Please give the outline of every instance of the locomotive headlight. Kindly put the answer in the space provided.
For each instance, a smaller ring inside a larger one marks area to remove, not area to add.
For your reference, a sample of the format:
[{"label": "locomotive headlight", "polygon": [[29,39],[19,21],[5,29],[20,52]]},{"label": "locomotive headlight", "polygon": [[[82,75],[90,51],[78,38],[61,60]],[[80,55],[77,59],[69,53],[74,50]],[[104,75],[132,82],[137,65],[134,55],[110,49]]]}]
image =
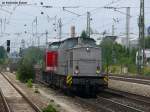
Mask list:
[{"label": "locomotive headlight", "polygon": [[78,75],[80,73],[78,65],[77,67],[76,65],[74,73]]},{"label": "locomotive headlight", "polygon": [[97,66],[96,73],[96,74],[100,74],[100,66]]},{"label": "locomotive headlight", "polygon": [[87,47],[86,50],[88,53],[90,50],[90,48]]}]

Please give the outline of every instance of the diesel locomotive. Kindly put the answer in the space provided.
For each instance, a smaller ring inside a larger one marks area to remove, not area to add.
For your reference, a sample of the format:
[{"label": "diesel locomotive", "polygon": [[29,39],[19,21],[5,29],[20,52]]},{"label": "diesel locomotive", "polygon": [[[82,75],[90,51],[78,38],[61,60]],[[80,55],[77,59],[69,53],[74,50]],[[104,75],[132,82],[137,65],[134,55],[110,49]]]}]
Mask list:
[{"label": "diesel locomotive", "polygon": [[42,73],[38,76],[37,75],[36,80],[42,81],[47,84],[49,85],[53,85],[62,89],[71,91],[76,92],[83,93],[89,95],[96,95],[96,93],[100,90],[102,90],[108,86],[108,76],[102,72],[102,65],[101,50],[96,44],[95,40],[91,38],[87,38],[75,37],[73,38],[69,38],[62,41],[56,42],[51,43],[47,49],[46,48],[44,59],[44,69]]}]

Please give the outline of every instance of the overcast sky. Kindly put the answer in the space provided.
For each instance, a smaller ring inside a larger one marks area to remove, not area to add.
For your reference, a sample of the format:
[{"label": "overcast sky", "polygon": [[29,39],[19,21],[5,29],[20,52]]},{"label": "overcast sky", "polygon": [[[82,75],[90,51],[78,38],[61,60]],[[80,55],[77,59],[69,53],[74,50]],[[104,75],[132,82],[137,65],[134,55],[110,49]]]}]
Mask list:
[{"label": "overcast sky", "polygon": [[[121,35],[125,34],[125,29],[126,17],[125,15],[111,9],[106,9],[101,7],[107,6],[120,7],[131,7],[131,15],[130,28],[130,32],[136,34],[134,35],[138,35],[138,27],[137,23],[139,12],[140,0],[22,0],[21,1],[28,2],[28,5],[20,6],[12,5],[8,6],[3,5],[0,7],[4,10],[0,10],[0,16],[3,20],[3,29],[2,28],[3,33],[7,33],[9,34],[4,34],[0,36],[0,44],[4,44],[4,43],[7,39],[11,39],[13,44],[15,42],[14,48],[17,45],[19,45],[21,39],[29,40],[25,43],[31,44],[32,40],[35,40],[35,37],[33,37],[32,32],[36,33],[35,32],[35,21],[34,24],[33,22],[37,16],[38,24],[38,32],[40,33],[44,33],[47,29],[49,33],[48,35],[49,39],[49,40],[58,36],[58,35],[57,31],[53,30],[58,27],[52,24],[57,23],[57,22],[60,17],[62,20],[63,28],[62,26],[63,32],[62,38],[63,37],[64,38],[68,37],[68,33],[70,32],[70,26],[75,25],[77,35],[79,35],[82,31],[86,29],[86,12],[89,11],[91,12],[91,17],[92,19],[91,24],[91,28],[95,31],[102,33],[103,31],[107,31],[107,33],[111,33],[112,28],[113,20],[112,18],[119,19],[118,23],[115,23],[115,34],[117,35]],[[150,0],[145,0],[145,17],[146,27],[150,26]],[[62,7],[75,7],[77,8],[67,8],[67,10],[71,11],[77,14],[78,14],[82,16],[78,16],[74,14],[64,11]],[[43,8],[39,2],[43,2],[43,5],[49,6],[53,6],[53,8]],[[2,2],[11,1],[20,1],[20,0],[0,0],[2,5]],[[120,8],[122,9],[117,9],[120,11],[126,13],[126,8]],[[45,36],[44,34],[41,41],[44,42]],[[42,15],[41,12],[45,12]],[[16,35],[18,33],[21,35]],[[32,28],[32,23],[33,23],[33,27]],[[5,19],[6,17],[6,21],[5,23]],[[26,31],[27,33],[24,32]]]}]

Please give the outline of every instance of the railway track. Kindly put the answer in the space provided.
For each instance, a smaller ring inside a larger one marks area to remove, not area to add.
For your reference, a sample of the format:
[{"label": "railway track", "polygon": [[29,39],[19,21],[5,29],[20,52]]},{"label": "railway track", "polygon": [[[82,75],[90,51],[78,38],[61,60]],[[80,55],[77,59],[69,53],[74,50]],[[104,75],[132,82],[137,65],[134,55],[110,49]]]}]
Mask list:
[{"label": "railway track", "polygon": [[115,80],[125,81],[130,82],[137,83],[141,84],[150,85],[150,77],[145,77],[147,76],[143,77],[145,76],[141,77],[143,76],[126,76],[120,75],[118,76],[114,75],[110,75],[109,78]]},{"label": "railway track", "polygon": [[142,96],[130,93],[120,91],[118,90],[108,89],[104,91],[107,93],[112,94],[113,94],[118,96],[127,98],[128,99],[136,101],[147,104],[148,105],[150,105],[150,98],[145,96]]},{"label": "railway track", "polygon": [[114,90],[110,89],[108,89],[105,91],[100,93],[97,97],[98,98],[93,98],[87,99],[75,96],[75,99],[77,99],[77,103],[78,102],[84,107],[89,109],[90,111],[92,108],[92,112],[150,112],[150,106],[149,108],[150,102],[150,98],[137,95],[124,92]]},{"label": "railway track", "polygon": [[[85,105],[87,105],[87,108],[93,108],[93,112],[147,112],[145,111],[144,111],[140,109],[127,105],[121,103],[110,99],[108,98],[98,96],[98,98],[96,99],[85,99],[79,98],[80,102],[84,104]],[[150,111],[146,111],[148,112]]]},{"label": "railway track", "polygon": [[77,97],[77,98],[81,104],[83,104],[87,106],[88,109],[90,107],[93,108],[93,112],[150,112],[150,99],[145,97],[140,96],[127,93],[117,91],[113,90],[108,90],[103,92],[102,92],[96,97],[98,98],[83,99],[85,98]]},{"label": "railway track", "polygon": [[[3,112],[23,112],[21,111],[31,112],[42,112],[30,99],[29,100],[27,96],[26,98],[26,95],[15,85],[6,77],[4,73],[0,73],[0,74],[5,80],[5,82],[8,82],[12,87],[12,88],[19,94],[15,96],[20,96],[22,97],[17,97],[17,100],[16,97],[10,97],[10,96],[6,98],[5,99],[5,103],[7,104],[7,108],[9,108],[9,111],[6,110],[8,109],[5,109],[6,111]],[[3,98],[5,95],[4,93]],[[9,94],[11,94],[10,92]],[[4,107],[6,108],[6,106]],[[12,93],[13,95],[13,92]]]},{"label": "railway track", "polygon": [[[107,89],[107,90],[101,93],[101,95],[100,93],[98,97],[106,99],[111,102],[116,104],[117,105],[118,103],[118,106],[122,106],[123,108],[123,105],[126,109],[130,109],[127,111],[131,112],[129,111],[134,110],[138,112],[138,111],[141,112],[149,112],[150,110],[150,98],[137,95],[128,93],[126,92],[119,91],[110,89]],[[115,106],[116,105],[112,106],[115,107]]]},{"label": "railway track", "polygon": [[0,90],[0,112],[11,112],[7,102],[5,98],[1,89]]},{"label": "railway track", "polygon": [[[79,97],[75,96],[75,98],[79,104],[84,105],[83,107],[88,108],[89,108],[90,112],[150,112],[150,106],[149,108],[150,103],[150,99],[149,101],[148,98],[136,95],[123,92],[109,89],[105,91],[100,93],[97,97],[98,98],[92,98],[86,99]],[[8,78],[7,80],[9,81]]]}]

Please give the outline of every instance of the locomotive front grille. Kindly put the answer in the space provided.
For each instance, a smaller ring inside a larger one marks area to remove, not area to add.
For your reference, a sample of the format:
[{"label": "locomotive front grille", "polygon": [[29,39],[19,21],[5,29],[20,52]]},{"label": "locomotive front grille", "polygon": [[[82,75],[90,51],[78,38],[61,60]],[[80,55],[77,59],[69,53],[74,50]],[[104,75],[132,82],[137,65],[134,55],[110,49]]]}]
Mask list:
[{"label": "locomotive front grille", "polygon": [[93,77],[91,77],[85,76],[87,77],[74,76],[73,79],[73,85],[87,85],[85,84],[94,85],[103,85],[108,83],[104,80],[105,76],[101,77],[99,76],[95,77],[97,76]]}]

